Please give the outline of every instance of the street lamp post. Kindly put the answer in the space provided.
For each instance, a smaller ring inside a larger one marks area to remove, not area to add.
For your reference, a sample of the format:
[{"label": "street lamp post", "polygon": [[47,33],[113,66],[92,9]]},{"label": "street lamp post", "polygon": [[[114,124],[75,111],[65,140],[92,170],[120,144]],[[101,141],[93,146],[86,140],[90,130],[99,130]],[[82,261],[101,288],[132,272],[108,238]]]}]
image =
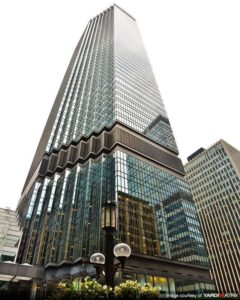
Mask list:
[{"label": "street lamp post", "polygon": [[124,267],[125,262],[125,258],[130,256],[131,252],[131,248],[127,244],[121,243],[117,244],[114,248],[114,235],[117,229],[117,207],[115,202],[108,201],[102,205],[101,216],[101,227],[105,232],[105,256],[101,253],[97,253],[93,254],[90,258],[90,262],[93,264],[96,269],[97,277],[99,277],[101,269],[104,264],[105,274],[105,281],[108,286],[114,288],[114,277],[115,273],[114,264],[114,255],[119,259],[121,266],[122,272]]},{"label": "street lamp post", "polygon": [[106,284],[111,287],[113,288],[114,286],[114,256],[113,252],[114,242],[114,233],[116,232],[117,226],[117,210],[116,203],[114,202],[109,202],[111,201],[107,202],[102,205],[101,218],[101,227],[105,232],[105,258],[106,256],[105,265],[105,274]]}]

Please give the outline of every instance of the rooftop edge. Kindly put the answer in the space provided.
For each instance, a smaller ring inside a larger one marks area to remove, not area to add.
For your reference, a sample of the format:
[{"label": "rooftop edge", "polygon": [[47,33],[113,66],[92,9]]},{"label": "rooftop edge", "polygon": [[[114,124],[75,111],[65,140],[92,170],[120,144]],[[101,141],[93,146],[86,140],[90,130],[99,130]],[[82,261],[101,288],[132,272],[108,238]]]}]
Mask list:
[{"label": "rooftop edge", "polygon": [[135,21],[137,20],[133,17],[133,16],[123,9],[118,5],[115,3],[112,5],[114,6],[121,10],[131,18]]}]

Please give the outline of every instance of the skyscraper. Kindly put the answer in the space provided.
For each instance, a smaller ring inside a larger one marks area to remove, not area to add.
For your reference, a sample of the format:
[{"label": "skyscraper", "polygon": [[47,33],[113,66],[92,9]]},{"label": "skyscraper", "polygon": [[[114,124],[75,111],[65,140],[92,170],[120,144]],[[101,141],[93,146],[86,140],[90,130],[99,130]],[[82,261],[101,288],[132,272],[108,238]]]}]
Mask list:
[{"label": "skyscraper", "polygon": [[225,141],[221,140],[206,150],[202,148],[189,157],[189,162],[185,165],[186,177],[190,185],[201,223],[212,267],[211,271],[216,281],[216,285],[219,292],[240,292],[240,283],[239,279],[240,269],[240,225],[239,221],[240,215],[240,152]]},{"label": "skyscraper", "polygon": [[[100,214],[102,204],[107,201],[118,202],[119,223],[115,241],[127,242],[131,246],[133,254],[128,262],[129,266],[128,271],[135,276],[140,276],[146,280],[154,275],[167,277],[164,289],[169,293],[169,286],[173,287],[173,278],[178,289],[191,285],[190,290],[211,290],[211,281],[208,275],[208,260],[198,219],[188,186],[184,180],[184,171],[170,124],[142,41],[134,18],[115,4],[108,9],[90,20],[75,50],[52,109],[31,166],[18,207],[19,219],[24,230],[18,261],[59,268],[64,264],[73,264],[97,251],[103,251],[103,238],[100,228]],[[140,259],[145,269],[138,269],[133,259]],[[153,270],[146,269],[152,259]]]}]

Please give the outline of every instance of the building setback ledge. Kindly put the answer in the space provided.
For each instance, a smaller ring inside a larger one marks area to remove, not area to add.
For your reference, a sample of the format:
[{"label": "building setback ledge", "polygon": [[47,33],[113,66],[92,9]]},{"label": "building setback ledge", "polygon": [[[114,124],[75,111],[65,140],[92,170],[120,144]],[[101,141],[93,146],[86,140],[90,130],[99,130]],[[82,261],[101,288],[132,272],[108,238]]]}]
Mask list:
[{"label": "building setback ledge", "polygon": [[162,166],[183,176],[185,174],[181,160],[174,154],[160,145],[152,141],[146,137],[119,122],[115,122],[113,126],[109,128],[108,127],[104,127],[101,132],[92,134],[89,138],[82,138],[77,142],[72,142],[69,146],[63,145],[59,150],[53,150],[50,154],[46,153],[43,158],[39,172],[39,176],[43,177],[47,176],[51,176],[56,172],[60,173],[68,167],[71,168],[78,163],[84,163],[91,158],[97,158],[103,153],[109,153],[114,150],[115,147],[119,146],[127,150],[154,162]]}]

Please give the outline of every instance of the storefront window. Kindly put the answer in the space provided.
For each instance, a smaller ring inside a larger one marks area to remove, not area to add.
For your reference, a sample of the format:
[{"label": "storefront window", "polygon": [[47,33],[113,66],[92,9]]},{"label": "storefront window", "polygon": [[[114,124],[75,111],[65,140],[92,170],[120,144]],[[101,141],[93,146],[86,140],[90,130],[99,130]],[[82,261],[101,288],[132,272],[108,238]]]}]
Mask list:
[{"label": "storefront window", "polygon": [[143,274],[137,274],[137,281],[142,285],[144,285],[146,283],[145,279],[145,275]]},{"label": "storefront window", "polygon": [[[133,281],[137,280],[136,275],[135,273],[131,273],[123,272],[122,274],[122,278],[126,280],[133,280]],[[121,277],[121,275],[120,273],[118,277]]]},{"label": "storefront window", "polygon": [[161,293],[165,293],[163,294],[169,293],[168,282],[167,278],[165,277],[160,277],[154,276],[154,285],[157,286],[161,287]]},{"label": "storefront window", "polygon": [[152,285],[154,285],[153,276],[149,275],[146,275],[146,282]]},{"label": "storefront window", "polygon": [[176,292],[174,278],[168,278],[169,286],[170,294],[175,294]]},{"label": "storefront window", "polygon": [[195,291],[194,284],[191,284],[183,286],[183,292],[191,292]]}]

